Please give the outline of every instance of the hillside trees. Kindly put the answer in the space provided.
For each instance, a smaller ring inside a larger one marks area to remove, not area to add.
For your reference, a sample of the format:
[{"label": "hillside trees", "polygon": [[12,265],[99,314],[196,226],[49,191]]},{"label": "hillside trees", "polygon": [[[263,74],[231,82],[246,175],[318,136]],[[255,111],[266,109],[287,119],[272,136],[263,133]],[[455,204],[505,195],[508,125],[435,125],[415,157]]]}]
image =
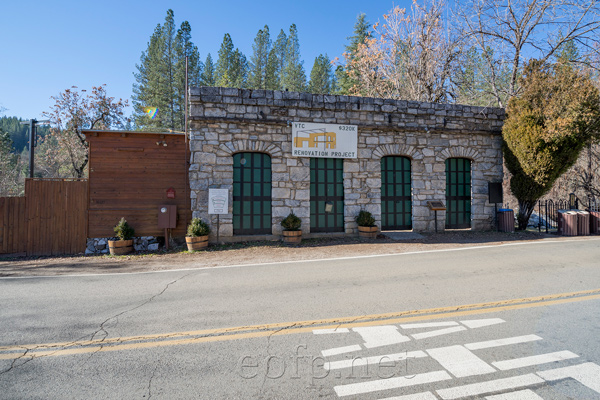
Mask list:
[{"label": "hillside trees", "polygon": [[[138,128],[151,129],[164,129],[183,130],[184,113],[185,57],[189,56],[189,70],[190,84],[199,84],[203,65],[200,60],[198,50],[191,40],[191,27],[187,20],[183,22],[179,30],[176,29],[173,10],[168,10],[163,25],[157,25],[148,43],[148,47],[141,55],[140,64],[136,66],[137,71],[134,75],[136,81],[133,87],[132,103],[134,108],[133,116],[135,124]],[[158,107],[159,111],[156,118],[152,119],[144,111],[144,107]]]},{"label": "hillside trees", "polygon": [[345,51],[343,55],[345,60],[345,65],[338,65],[335,71],[339,94],[347,95],[348,94],[359,85],[359,79],[356,77],[358,72],[349,73],[349,72],[352,67],[352,62],[356,56],[360,44],[361,46],[371,34],[371,25],[366,19],[366,14],[362,13],[357,16],[357,19],[354,26],[353,35],[347,38],[351,42],[345,46]]},{"label": "hillside trees", "polygon": [[69,177],[80,178],[84,177],[88,160],[88,144],[82,132],[83,129],[108,129],[112,128],[123,129],[127,120],[124,115],[128,102],[108,96],[105,85],[93,87],[90,93],[75,87],[66,90],[52,98],[55,102],[51,110],[42,114],[51,121],[50,134],[44,138],[38,149],[38,154],[47,165],[52,165],[51,170],[60,175],[50,177]]},{"label": "hillside trees", "polygon": [[234,50],[233,42],[230,35],[226,32],[218,53],[218,58],[215,69],[215,82],[217,86],[226,87],[230,87],[245,88],[247,85],[248,71],[248,63],[244,54],[237,48]]},{"label": "hillside trees", "polygon": [[259,30],[254,40],[253,48],[253,52],[250,63],[249,87],[253,89],[266,89],[267,67],[271,46],[271,42],[269,28],[266,24],[264,28]]},{"label": "hillside trees", "polygon": [[508,116],[503,127],[504,144],[503,149],[506,165],[511,173],[510,187],[519,204],[518,224],[520,229],[525,229],[530,216],[535,207],[536,201],[551,189],[556,180],[575,163],[581,151],[600,131],[600,92],[585,75],[565,63],[549,64],[539,60],[532,60],[525,66],[523,74],[518,83],[521,88],[520,95],[509,100],[507,111]]}]

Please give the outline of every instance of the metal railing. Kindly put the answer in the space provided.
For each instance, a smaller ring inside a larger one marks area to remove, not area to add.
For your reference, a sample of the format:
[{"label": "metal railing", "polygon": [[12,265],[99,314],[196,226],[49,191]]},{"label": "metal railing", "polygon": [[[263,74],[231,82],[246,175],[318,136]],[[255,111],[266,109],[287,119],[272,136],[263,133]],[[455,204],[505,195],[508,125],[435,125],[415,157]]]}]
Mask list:
[{"label": "metal railing", "polygon": [[557,230],[558,226],[559,210],[577,209],[579,206],[579,200],[573,193],[568,200],[540,200],[538,203],[538,231],[541,232],[544,228],[546,233]]}]

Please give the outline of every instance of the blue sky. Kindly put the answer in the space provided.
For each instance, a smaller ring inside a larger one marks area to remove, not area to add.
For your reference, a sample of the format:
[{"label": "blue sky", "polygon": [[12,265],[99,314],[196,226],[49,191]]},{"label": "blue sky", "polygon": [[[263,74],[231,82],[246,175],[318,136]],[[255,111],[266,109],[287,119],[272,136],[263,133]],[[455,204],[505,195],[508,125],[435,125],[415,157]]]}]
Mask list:
[{"label": "blue sky", "polygon": [[296,1],[205,1],[119,1],[105,0],[96,2],[84,1],[17,1],[5,0],[0,8],[4,17],[0,26],[0,107],[7,108],[3,115],[27,118],[37,118],[52,105],[51,97],[72,86],[88,89],[95,85],[106,84],[109,95],[130,100],[134,80],[133,71],[156,25],[163,22],[168,8],[173,8],[177,25],[187,19],[191,24],[193,41],[198,47],[203,61],[209,51],[215,61],[224,33],[230,33],[234,43],[249,58],[252,52],[252,44],[257,31],[267,23],[273,40],[282,28],[287,32],[291,23],[297,24],[301,51],[307,77],[317,55],[327,53],[330,58],[341,56],[358,14],[364,12],[371,23],[381,20],[384,13],[396,5],[410,7],[410,1],[371,0],[317,1],[312,0]]}]

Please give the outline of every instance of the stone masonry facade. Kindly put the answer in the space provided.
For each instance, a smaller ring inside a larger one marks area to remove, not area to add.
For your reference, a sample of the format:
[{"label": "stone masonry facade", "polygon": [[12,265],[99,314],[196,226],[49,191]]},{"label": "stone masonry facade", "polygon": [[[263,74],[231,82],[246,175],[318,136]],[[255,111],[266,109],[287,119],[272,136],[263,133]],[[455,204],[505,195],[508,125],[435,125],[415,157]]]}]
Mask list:
[{"label": "stone masonry facade", "polygon": [[[493,227],[494,205],[488,203],[488,182],[502,182],[501,130],[505,114],[503,109],[428,103],[410,101],[276,91],[205,87],[193,87],[190,91],[190,131],[191,165],[189,175],[193,216],[208,221],[213,229],[212,240],[216,234],[216,215],[208,216],[208,188],[229,188],[229,214],[220,216],[220,237],[233,240],[232,190],[233,186],[233,154],[240,152],[261,152],[272,156],[272,235],[281,235],[280,221],[292,211],[302,219],[303,235],[310,236],[310,158],[292,156],[292,122],[358,125],[358,158],[343,160],[345,233],[352,234],[358,232],[355,217],[362,208],[371,212],[381,227],[381,158],[390,155],[407,157],[411,160],[412,178],[412,224],[414,232],[431,232],[435,230],[434,214],[427,206],[427,200],[442,200],[445,204],[446,188],[445,160],[454,157],[471,159],[471,230],[487,230]],[[438,213],[438,229],[444,230],[445,213]]]}]

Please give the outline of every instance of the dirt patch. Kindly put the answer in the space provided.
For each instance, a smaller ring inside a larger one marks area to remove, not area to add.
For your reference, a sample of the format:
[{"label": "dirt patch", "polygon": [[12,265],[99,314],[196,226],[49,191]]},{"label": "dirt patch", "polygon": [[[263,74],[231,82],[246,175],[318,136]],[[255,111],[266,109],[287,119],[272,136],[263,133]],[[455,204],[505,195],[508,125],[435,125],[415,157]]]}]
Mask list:
[{"label": "dirt patch", "polygon": [[191,253],[185,251],[183,247],[173,249],[168,252],[163,251],[125,256],[87,256],[81,255],[62,257],[42,257],[0,258],[0,277],[19,276],[39,276],[72,274],[123,273],[153,271],[274,262],[323,259],[383,254],[392,254],[419,251],[499,244],[518,241],[566,240],[555,235],[541,234],[534,232],[503,233],[495,232],[451,231],[438,234],[425,234],[419,239],[396,241],[381,235],[376,239],[344,238],[330,238],[308,239],[296,246],[287,246],[278,241],[268,242],[248,242],[210,246],[207,250]]}]

